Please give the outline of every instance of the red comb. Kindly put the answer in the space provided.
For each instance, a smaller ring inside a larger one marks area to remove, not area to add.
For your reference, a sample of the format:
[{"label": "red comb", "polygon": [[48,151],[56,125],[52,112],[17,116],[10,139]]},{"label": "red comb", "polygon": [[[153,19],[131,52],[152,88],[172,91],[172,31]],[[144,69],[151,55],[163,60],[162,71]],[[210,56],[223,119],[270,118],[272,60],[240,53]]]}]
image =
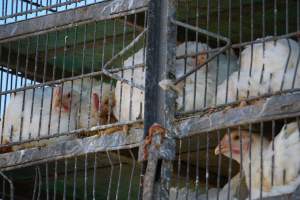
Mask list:
[{"label": "red comb", "polygon": [[95,109],[98,111],[100,106],[100,102],[99,97],[97,93],[93,93],[92,96],[92,100],[93,102],[92,103]]}]

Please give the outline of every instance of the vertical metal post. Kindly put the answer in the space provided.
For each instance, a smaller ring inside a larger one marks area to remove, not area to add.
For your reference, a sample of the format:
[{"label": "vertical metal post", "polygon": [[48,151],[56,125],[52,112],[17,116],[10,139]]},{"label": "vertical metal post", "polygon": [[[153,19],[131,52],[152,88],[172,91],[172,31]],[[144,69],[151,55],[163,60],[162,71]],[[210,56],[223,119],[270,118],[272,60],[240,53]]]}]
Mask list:
[{"label": "vertical metal post", "polygon": [[[148,26],[147,49],[146,69],[145,92],[145,101],[144,128],[145,138],[147,135],[148,131],[152,124],[158,123],[165,127],[168,131],[167,138],[171,135],[172,125],[175,108],[175,95],[170,92],[166,92],[160,89],[158,83],[164,79],[175,79],[176,44],[176,26],[171,23],[171,18],[175,18],[175,0],[150,0],[148,8]],[[171,162],[165,160],[161,162],[158,162],[159,153],[154,153],[153,156],[149,157],[147,164],[147,168],[144,168],[144,183],[143,194],[143,199],[154,199],[154,193],[160,193],[160,198],[168,198],[168,187],[166,186],[170,177],[170,172],[172,168]],[[161,170],[160,182],[162,184],[158,187],[154,187],[154,185],[159,183],[154,179]],[[154,188],[159,188],[160,191],[154,191]]]}]

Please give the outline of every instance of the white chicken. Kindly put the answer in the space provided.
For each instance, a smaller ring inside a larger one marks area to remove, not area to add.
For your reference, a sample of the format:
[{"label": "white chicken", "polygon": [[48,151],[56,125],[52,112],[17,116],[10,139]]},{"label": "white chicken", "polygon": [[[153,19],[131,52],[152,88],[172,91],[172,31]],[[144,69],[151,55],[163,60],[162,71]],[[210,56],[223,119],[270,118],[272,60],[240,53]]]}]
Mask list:
[{"label": "white chicken", "polygon": [[107,83],[94,80],[93,83],[92,92],[89,88],[87,93],[82,99],[78,114],[78,128],[89,128],[97,125],[101,125],[106,124],[109,122],[114,122],[113,113],[113,108],[115,103],[114,98],[114,89],[111,85]]},{"label": "white chicken", "polygon": [[[230,64],[228,61],[229,57],[221,53],[217,58],[209,62],[207,66],[200,68],[197,72],[190,75],[183,81],[176,86],[179,92],[178,97],[176,101],[178,110],[191,111],[195,109],[197,110],[214,103],[214,96],[217,83],[221,82],[226,79],[227,69],[230,75],[233,71],[237,70],[237,59],[234,54],[230,54]],[[121,121],[134,120],[143,116],[144,96],[144,91],[129,85],[118,80],[115,92],[116,105],[114,109],[114,113],[117,119]],[[206,54],[201,54],[196,57],[192,57],[177,59],[175,65],[176,76],[177,78],[194,69],[197,61],[197,64],[203,64],[209,56],[213,56],[213,53],[209,53],[208,56]],[[187,54],[191,54],[196,53],[196,49],[200,52],[211,50],[206,44],[193,42],[189,41],[178,46],[176,52],[177,57]],[[145,86],[145,72],[144,68],[136,68],[133,70],[125,70],[122,77],[138,85]],[[141,49],[133,56],[124,61],[124,67],[145,63],[145,49]],[[121,92],[121,87],[122,89],[122,95]]]},{"label": "white chicken", "polygon": [[[218,55],[215,59],[211,60],[207,65],[201,68],[194,73],[187,77],[184,82],[179,83],[179,90],[183,91],[178,96],[177,101],[176,99],[178,109],[182,109],[184,111],[188,111],[197,110],[207,106],[213,105],[215,97],[216,86],[227,78],[227,69],[228,71],[228,75],[237,70],[237,58],[232,51],[229,56],[222,54]],[[197,61],[197,65],[203,64],[208,58],[213,56],[216,54],[211,52],[207,54],[201,54],[196,57],[190,57],[186,59],[180,59],[176,60],[176,76],[177,78],[181,76],[187,72],[193,70]],[[193,42],[189,41],[190,42],[183,43],[177,47],[176,55],[177,57],[189,54],[197,53],[196,49],[199,52],[211,51],[212,49],[205,44]],[[184,66],[186,61],[186,67]]]},{"label": "white chicken", "polygon": [[[242,163],[248,189],[251,189],[251,198],[258,198],[260,195],[261,187],[263,197],[283,194],[293,192],[300,184],[300,159],[299,155],[300,149],[300,142],[299,127],[296,121],[283,126],[282,130],[280,132],[274,139],[274,141],[270,142],[266,139],[255,134],[250,134],[246,131],[232,131],[229,135],[225,135],[217,148],[216,146],[215,153],[217,154],[221,153],[230,158],[230,150],[233,159],[240,163],[241,153],[243,158]],[[250,147],[251,149],[251,160],[249,156]],[[274,151],[272,146],[272,142],[274,142]],[[274,157],[274,162],[272,161]]]},{"label": "white chicken", "polygon": [[[135,120],[139,118],[143,118],[144,98],[144,91],[125,83],[121,83],[121,81],[117,81],[115,91],[115,105],[113,109],[114,115],[118,121],[128,121]],[[143,86],[145,85],[145,69],[141,67],[138,68],[125,70],[123,70],[123,77],[121,73],[118,74],[125,79],[134,83],[135,84]],[[144,49],[141,49],[131,57],[124,61],[124,67],[129,67],[133,65],[144,64],[145,53]]]},{"label": "white chicken", "polygon": [[218,103],[225,103],[226,87],[228,85],[228,102],[229,102],[250,97],[254,97],[268,93],[272,93],[283,90],[296,88],[300,88],[300,78],[299,69],[300,63],[298,59],[300,49],[300,45],[292,39],[282,39],[275,41],[267,41],[264,43],[258,43],[246,46],[244,50],[242,51],[240,61],[240,76],[238,79],[238,73],[235,73],[230,76],[228,83],[224,81],[218,88],[218,95],[217,99]]},{"label": "white chicken", "polygon": [[[79,97],[78,93],[66,87],[57,86],[53,88],[53,93],[51,87],[42,88],[31,89],[24,92],[18,92],[12,96],[5,113],[4,118],[4,127],[2,128],[3,142],[4,144],[14,142],[30,139],[36,139],[39,137],[66,132],[70,130],[74,130],[76,127],[76,113],[77,115]],[[23,102],[23,97],[24,99],[24,105]]]},{"label": "white chicken", "polygon": [[97,125],[101,125],[105,124],[109,122],[115,122],[112,109],[115,103],[114,98],[114,87],[108,83],[96,79],[91,77],[85,77],[85,78],[73,80],[73,86],[72,81],[68,81],[64,83],[64,85],[71,88],[78,93],[82,95],[80,95],[79,107],[77,117],[77,122],[78,128],[89,128]]},{"label": "white chicken", "polygon": [[233,102],[240,99],[246,99],[248,96],[249,91],[253,91],[256,86],[250,81],[250,79],[249,75],[244,72],[235,72],[230,75],[229,79],[224,81],[223,83],[218,86],[217,91],[217,99],[216,104],[223,104]]}]

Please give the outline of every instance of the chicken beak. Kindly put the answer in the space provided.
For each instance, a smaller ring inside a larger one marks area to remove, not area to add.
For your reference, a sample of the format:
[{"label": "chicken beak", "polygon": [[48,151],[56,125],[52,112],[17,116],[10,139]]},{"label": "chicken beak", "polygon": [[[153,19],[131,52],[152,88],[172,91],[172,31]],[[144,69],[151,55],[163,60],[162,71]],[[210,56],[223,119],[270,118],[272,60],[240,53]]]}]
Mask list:
[{"label": "chicken beak", "polygon": [[222,148],[218,148],[222,146],[218,145],[215,149],[215,155],[219,155],[220,153],[220,149]]},{"label": "chicken beak", "polygon": [[222,141],[215,149],[215,155],[221,154],[225,153],[228,149],[226,145],[222,144]]}]

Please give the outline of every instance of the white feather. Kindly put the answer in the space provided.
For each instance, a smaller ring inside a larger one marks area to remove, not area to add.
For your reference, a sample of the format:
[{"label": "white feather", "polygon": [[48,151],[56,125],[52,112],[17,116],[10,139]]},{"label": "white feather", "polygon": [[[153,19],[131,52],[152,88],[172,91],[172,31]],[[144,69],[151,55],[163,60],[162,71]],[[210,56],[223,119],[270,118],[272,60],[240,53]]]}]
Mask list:
[{"label": "white feather", "polygon": [[[251,149],[252,149],[251,170],[251,197],[255,199],[259,197],[260,193],[261,179],[262,174],[263,186],[263,196],[272,196],[281,194],[290,193],[294,191],[300,183],[300,159],[299,155],[300,149],[300,136],[298,124],[295,121],[284,126],[278,135],[274,139],[274,152],[273,150],[272,143],[263,138],[264,142],[263,143],[262,151],[263,157],[263,171],[261,171],[260,153],[261,153],[260,137],[255,135],[254,135],[252,144]],[[246,181],[249,189],[250,187],[249,180],[250,182],[249,165],[250,161],[247,155],[244,159],[243,167],[246,177]],[[272,184],[272,172],[273,174],[273,187]],[[274,163],[271,161],[274,155]],[[268,192],[267,187],[269,190]]]},{"label": "white feather", "polygon": [[[51,100],[52,90],[49,86],[44,88],[44,94],[42,88],[36,88],[34,93],[32,89],[26,90],[25,97],[23,92],[18,92],[14,95],[12,97],[9,103],[4,117],[4,121],[3,134],[4,142],[16,142],[20,140],[32,139],[36,139],[40,136],[45,136],[53,134],[66,132],[69,130],[74,130],[76,127],[76,117],[78,106],[78,95],[74,90],[73,92],[71,110],[71,112],[61,112],[61,114],[53,108],[51,109],[52,102]],[[70,91],[69,87],[63,87],[64,93]],[[23,97],[24,99],[24,110],[22,113],[23,107]],[[20,125],[23,117],[23,122],[22,126]],[[43,100],[43,107],[42,104],[42,98]]]},{"label": "white feather", "polygon": [[[114,95],[114,89],[110,84],[103,82],[97,81],[95,78],[93,81],[92,91],[90,83],[87,82],[85,87],[88,87],[88,89],[82,97],[82,100],[80,106],[80,113],[79,111],[77,117],[78,123],[78,127],[81,128],[89,128],[97,125],[101,125],[99,121],[99,115],[101,111],[101,102],[103,102],[107,99],[111,97],[112,98],[114,98],[113,93]],[[94,103],[91,98],[94,93],[98,95],[100,103],[100,108],[99,110],[93,109],[98,105],[94,105],[95,101]]]},{"label": "white feather", "polygon": [[[121,83],[121,81],[117,81],[116,87],[115,90],[115,100],[116,100],[115,104],[116,104],[114,108],[113,109],[114,116],[116,117],[118,121],[124,121],[135,120],[140,117],[143,117],[144,97],[144,91],[137,88],[131,86],[125,83]],[[145,79],[144,81],[145,73],[143,68],[136,68],[133,70],[125,70],[123,73],[123,78],[130,80],[134,83],[140,85],[145,85]],[[137,53],[142,52],[144,51],[140,51]],[[132,76],[132,81],[131,79]]]},{"label": "white feather", "polygon": [[[219,61],[215,59],[208,63],[208,65],[201,68],[186,78],[184,82],[179,83],[176,88],[182,92],[178,92],[177,105],[177,109],[188,111],[196,109],[200,109],[205,106],[212,105],[214,101],[215,90],[217,83],[223,81],[226,77],[227,71],[228,69],[229,74],[236,70],[237,70],[237,59],[232,53],[229,57],[221,53],[218,57]],[[115,93],[116,105],[114,109],[114,113],[117,119],[121,121],[135,120],[139,117],[143,117],[144,97],[144,91],[141,90],[124,83],[117,81]],[[187,42],[177,46],[176,55],[179,56],[196,53],[196,49],[200,52],[206,51],[211,49],[206,44],[193,42]],[[186,60],[184,58],[176,60],[175,66],[176,76],[177,78],[194,69],[195,65],[195,58],[188,57]],[[125,70],[122,77],[138,85],[145,86],[145,70],[142,68],[137,68],[133,70]],[[125,60],[124,67],[128,67],[134,65],[143,64],[145,60],[145,49],[140,49],[137,53]],[[230,64],[227,70],[228,63],[230,58]],[[209,56],[213,56],[213,53],[209,53]],[[121,97],[122,96],[122,101],[120,103]],[[122,95],[121,94],[121,87],[122,89]],[[218,70],[218,76],[216,75]]]},{"label": "white feather", "polygon": [[[264,43],[258,43],[246,46],[241,54],[240,73],[240,78],[237,82],[237,74],[232,74],[229,79],[230,85],[228,93],[228,102],[235,101],[233,100],[257,96],[268,93],[272,93],[287,89],[300,88],[300,77],[299,70],[295,70],[300,67],[300,62],[298,62],[298,58],[300,49],[299,44],[293,40],[289,39],[280,39],[275,42],[273,41],[268,41]],[[225,90],[227,82],[224,81],[218,88],[218,101],[224,103],[225,94]],[[239,91],[238,96],[236,91]]]}]

